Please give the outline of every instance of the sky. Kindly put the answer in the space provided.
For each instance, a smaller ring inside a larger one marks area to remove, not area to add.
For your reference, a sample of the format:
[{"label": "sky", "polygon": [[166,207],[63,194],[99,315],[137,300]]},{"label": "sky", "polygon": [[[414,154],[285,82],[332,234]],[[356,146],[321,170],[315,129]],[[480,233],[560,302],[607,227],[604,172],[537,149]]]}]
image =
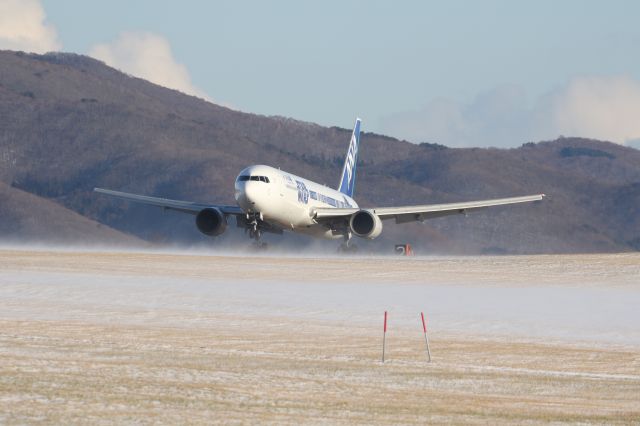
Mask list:
[{"label": "sky", "polygon": [[427,141],[456,147],[479,146],[515,147],[530,141],[554,139],[559,136],[580,136],[640,147],[640,33],[638,1],[540,0],[535,2],[494,0],[437,2],[433,1],[212,1],[112,0],[105,2],[78,0],[0,0],[0,48],[42,53],[55,50],[87,54],[128,73],[237,110],[265,115],[279,115],[329,126],[351,127],[356,116],[363,118],[363,130],[385,134],[418,143]]}]

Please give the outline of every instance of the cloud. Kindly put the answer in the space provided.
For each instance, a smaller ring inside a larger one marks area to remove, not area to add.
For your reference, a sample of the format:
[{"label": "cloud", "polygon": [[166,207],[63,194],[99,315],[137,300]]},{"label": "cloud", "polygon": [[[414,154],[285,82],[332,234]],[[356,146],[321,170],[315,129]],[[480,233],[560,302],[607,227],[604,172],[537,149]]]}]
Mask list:
[{"label": "cloud", "polygon": [[605,77],[574,77],[566,84],[540,97],[530,104],[523,89],[516,87],[501,87],[479,95],[470,103],[464,104],[444,99],[433,100],[420,110],[390,115],[381,119],[381,128],[385,133],[417,142],[436,142],[451,146],[491,146],[506,147],[517,146],[525,142],[557,138],[559,135],[584,137],[606,140],[621,144],[630,144],[640,139],[640,82],[626,76],[609,76]]},{"label": "cloud", "polygon": [[41,4],[38,0],[2,0],[0,3],[0,48],[12,50],[20,50],[29,52],[40,53],[57,50],[61,49],[61,44],[58,40],[55,28],[51,25],[46,23],[46,16],[43,8]]},{"label": "cloud", "polygon": [[608,140],[622,144],[640,138],[640,82],[625,76],[615,77],[584,77],[573,79],[562,92],[551,95],[550,116],[557,131],[566,135],[573,135]]},{"label": "cloud", "polygon": [[170,45],[166,38],[156,34],[144,32],[125,32],[120,34],[116,40],[110,43],[99,44],[92,47],[89,52],[90,56],[103,61],[109,65],[135,76],[145,79],[162,86],[178,90],[185,93],[209,99],[204,92],[193,85],[187,68],[182,64],[177,62],[173,55]]}]

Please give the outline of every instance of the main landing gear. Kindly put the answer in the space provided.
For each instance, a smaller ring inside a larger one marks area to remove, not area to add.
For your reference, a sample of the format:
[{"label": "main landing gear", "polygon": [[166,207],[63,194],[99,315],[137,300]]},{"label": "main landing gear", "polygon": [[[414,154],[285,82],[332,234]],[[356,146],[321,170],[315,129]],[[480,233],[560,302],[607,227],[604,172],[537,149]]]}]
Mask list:
[{"label": "main landing gear", "polygon": [[351,234],[349,231],[344,237],[344,241],[342,242],[338,248],[338,253],[352,254],[357,252],[357,246],[352,242],[351,241]]}]

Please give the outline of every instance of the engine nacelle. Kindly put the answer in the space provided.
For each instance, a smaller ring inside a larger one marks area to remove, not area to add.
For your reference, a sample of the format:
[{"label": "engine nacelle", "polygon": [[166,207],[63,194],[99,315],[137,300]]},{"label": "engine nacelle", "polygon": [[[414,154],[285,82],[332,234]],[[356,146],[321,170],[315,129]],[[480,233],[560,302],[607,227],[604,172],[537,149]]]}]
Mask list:
[{"label": "engine nacelle", "polygon": [[218,209],[214,208],[206,208],[199,212],[196,217],[196,225],[199,231],[208,236],[217,236],[221,234],[226,230],[227,224],[226,216]]},{"label": "engine nacelle", "polygon": [[362,238],[373,239],[377,237],[381,234],[383,227],[382,221],[376,214],[369,210],[360,210],[352,215],[349,221],[349,225],[352,233]]}]

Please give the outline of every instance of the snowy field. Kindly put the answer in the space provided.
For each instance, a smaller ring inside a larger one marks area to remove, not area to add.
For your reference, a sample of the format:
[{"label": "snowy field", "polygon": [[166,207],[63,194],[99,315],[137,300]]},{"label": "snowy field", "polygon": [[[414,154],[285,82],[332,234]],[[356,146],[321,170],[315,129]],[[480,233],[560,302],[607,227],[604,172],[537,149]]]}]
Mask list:
[{"label": "snowy field", "polygon": [[[0,249],[0,423],[255,423],[449,423],[640,423],[640,254],[566,256],[385,258],[364,257],[344,258],[222,256],[197,253],[153,253]],[[426,363],[419,315],[422,310],[428,317],[434,362]],[[379,363],[383,311],[389,311],[386,364]]]}]

